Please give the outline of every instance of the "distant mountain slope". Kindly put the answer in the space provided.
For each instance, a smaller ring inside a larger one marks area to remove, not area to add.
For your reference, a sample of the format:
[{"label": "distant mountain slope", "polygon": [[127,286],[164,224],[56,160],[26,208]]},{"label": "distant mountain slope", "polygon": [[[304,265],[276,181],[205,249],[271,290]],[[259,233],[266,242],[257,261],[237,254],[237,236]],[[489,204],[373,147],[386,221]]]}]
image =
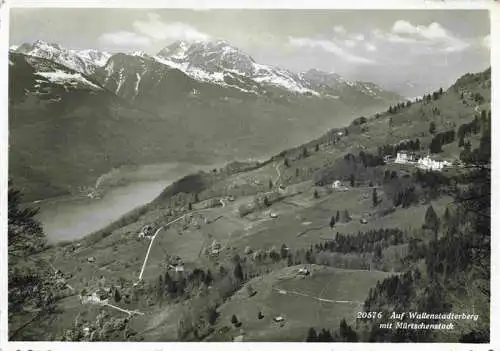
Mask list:
[{"label": "distant mountain slope", "polygon": [[[377,111],[398,100],[396,95],[381,97],[375,96],[367,91],[363,93],[348,85],[336,90],[330,88],[320,87],[330,94],[308,93],[304,94],[291,91],[284,87],[256,81],[254,77],[227,70],[210,72],[197,69],[181,67],[142,53],[133,55],[123,54],[113,55],[104,67],[98,69],[93,77],[109,90],[121,97],[156,114],[160,115],[174,123],[190,136],[195,149],[213,145],[215,153],[222,157],[241,158],[263,156],[304,141],[333,123],[341,125],[348,123],[353,116]],[[276,140],[276,134],[280,134],[280,141]]]},{"label": "distant mountain slope", "polygon": [[385,92],[370,83],[349,82],[339,77],[335,83],[323,84],[310,79],[311,74],[297,74],[281,69],[255,63],[251,57],[225,42],[184,44],[179,43],[163,50],[154,57],[141,52],[111,55],[90,50],[84,51],[67,50],[58,45],[38,42],[12,47],[9,56],[11,175],[19,179],[28,198],[49,196],[74,192],[76,187],[90,184],[103,173],[118,165],[177,161],[210,163],[240,159],[266,157],[283,149],[304,142],[328,127],[347,124],[354,116],[373,113],[401,99],[398,95]]},{"label": "distant mountain slope", "polygon": [[[15,180],[17,185],[25,191],[28,199],[66,194],[73,192],[77,186],[93,184],[98,176],[121,164],[150,163],[182,158],[182,137],[178,137],[171,123],[152,114],[134,107],[102,87],[90,78],[48,60],[30,57],[19,54],[10,54],[9,97],[10,150],[9,155],[9,173]],[[181,147],[176,151],[166,146],[177,142]]]}]

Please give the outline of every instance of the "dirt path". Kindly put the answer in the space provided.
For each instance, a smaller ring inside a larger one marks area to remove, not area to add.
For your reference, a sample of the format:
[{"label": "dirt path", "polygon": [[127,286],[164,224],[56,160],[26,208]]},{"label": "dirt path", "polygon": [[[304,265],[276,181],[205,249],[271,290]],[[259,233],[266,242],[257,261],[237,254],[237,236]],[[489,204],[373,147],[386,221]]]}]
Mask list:
[{"label": "dirt path", "polygon": [[144,315],[144,313],[137,311],[133,310],[135,311],[120,308],[120,307],[108,303],[104,303],[101,305],[106,306],[107,306],[115,309],[128,314],[130,316],[135,315],[133,314]]},{"label": "dirt path", "polygon": [[274,288],[273,290],[278,293],[284,295],[289,294],[296,295],[313,299],[318,301],[330,303],[334,303],[339,304],[337,303],[348,304],[361,305],[364,303],[360,301],[342,300],[334,300],[317,297],[313,296],[303,293],[291,290],[279,289]]}]

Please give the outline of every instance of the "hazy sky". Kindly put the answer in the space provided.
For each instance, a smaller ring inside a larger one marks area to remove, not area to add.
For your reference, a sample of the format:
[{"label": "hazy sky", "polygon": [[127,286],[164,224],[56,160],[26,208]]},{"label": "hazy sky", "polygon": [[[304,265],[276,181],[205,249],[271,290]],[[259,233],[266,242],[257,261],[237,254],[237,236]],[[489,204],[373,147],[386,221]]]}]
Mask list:
[{"label": "hazy sky", "polygon": [[78,49],[93,48],[112,52],[142,50],[152,54],[176,40],[205,40],[224,39],[250,54],[259,63],[275,65],[297,71],[303,71],[312,68],[336,72],[349,78],[371,81],[389,87],[395,87],[408,81],[428,89],[451,84],[462,74],[469,71],[479,71],[489,66],[489,38],[490,28],[489,13],[484,10],[242,10],[219,10],[139,9],[11,9],[11,44],[19,44],[39,39],[60,44],[65,47]]}]

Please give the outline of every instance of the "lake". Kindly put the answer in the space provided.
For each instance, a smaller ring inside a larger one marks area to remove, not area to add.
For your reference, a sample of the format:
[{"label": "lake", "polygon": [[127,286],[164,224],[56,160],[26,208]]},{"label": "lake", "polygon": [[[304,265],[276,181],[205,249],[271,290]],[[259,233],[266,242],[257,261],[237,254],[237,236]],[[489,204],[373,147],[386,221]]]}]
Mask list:
[{"label": "lake", "polygon": [[[85,196],[50,199],[38,202],[32,205],[41,208],[37,218],[42,224],[45,232],[50,243],[78,239],[86,235],[101,229],[135,208],[151,202],[169,185],[176,180],[194,171],[207,168],[207,166],[199,166],[174,164],[167,167],[164,174],[155,174],[155,178],[161,176],[162,179],[133,181],[125,185],[111,187],[99,198],[90,198]],[[148,168],[141,168],[141,173],[150,173]]]}]

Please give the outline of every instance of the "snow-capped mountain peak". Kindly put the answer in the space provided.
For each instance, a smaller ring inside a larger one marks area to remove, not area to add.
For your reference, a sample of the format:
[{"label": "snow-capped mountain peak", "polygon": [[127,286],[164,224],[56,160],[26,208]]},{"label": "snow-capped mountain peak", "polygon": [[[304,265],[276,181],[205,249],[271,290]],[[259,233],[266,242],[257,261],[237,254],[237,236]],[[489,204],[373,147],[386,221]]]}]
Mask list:
[{"label": "snow-capped mountain peak", "polygon": [[[31,44],[24,44],[16,48],[14,52],[22,53],[29,56],[38,57],[51,60],[87,76],[94,76],[118,95],[127,90],[132,98],[142,91],[140,85],[149,79],[161,80],[164,74],[173,68],[179,70],[194,80],[226,87],[253,94],[276,94],[282,96],[290,94],[303,94],[337,99],[343,96],[354,96],[358,98],[379,99],[384,95],[389,98],[395,98],[395,94],[389,93],[372,83],[352,81],[345,79],[335,72],[325,72],[315,69],[298,73],[274,66],[257,63],[249,54],[223,40],[207,41],[177,41],[169,45],[153,56],[141,51],[136,51],[128,54],[118,53],[113,55],[93,49],[85,50],[66,49],[58,45],[38,40]],[[135,89],[125,89],[130,80]],[[156,78],[148,77],[152,74],[158,74]]]},{"label": "snow-capped mountain peak", "polygon": [[269,85],[281,88],[294,93],[308,93],[318,95],[298,75],[289,71],[275,67],[256,63],[254,59],[248,54],[224,40],[218,40],[209,42],[203,41],[188,42],[182,41],[175,42],[160,51],[155,57],[156,61],[169,65],[182,71],[195,79],[202,80],[223,82],[225,76],[245,78],[249,78],[259,85]]},{"label": "snow-capped mountain peak", "polygon": [[46,42],[42,40],[37,40],[31,44],[25,43],[14,49],[13,51],[27,55],[51,60],[81,73],[89,75],[94,73],[97,67],[103,67],[112,54],[91,49],[87,50],[76,50],[63,48],[58,44]]},{"label": "snow-capped mountain peak", "polygon": [[150,57],[150,55],[143,51],[139,50],[138,51],[134,51],[131,55],[131,56],[142,57]]}]

